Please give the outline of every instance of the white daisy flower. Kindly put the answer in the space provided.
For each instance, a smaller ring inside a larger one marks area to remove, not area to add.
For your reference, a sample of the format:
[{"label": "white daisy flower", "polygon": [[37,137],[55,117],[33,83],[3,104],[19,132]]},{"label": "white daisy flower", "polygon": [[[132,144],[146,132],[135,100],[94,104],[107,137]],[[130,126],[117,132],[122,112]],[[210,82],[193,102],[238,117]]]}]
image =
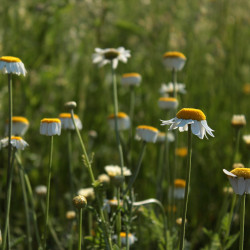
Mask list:
[{"label": "white daisy flower", "polygon": [[[25,134],[29,126],[29,122],[25,117],[17,116],[13,116],[12,119],[12,133],[13,135],[22,136]],[[9,124],[7,119],[5,129],[5,134],[8,135]]]},{"label": "white daisy flower", "polygon": [[47,193],[47,186],[43,185],[39,185],[35,187],[35,191],[37,195],[41,196],[45,196]]},{"label": "white daisy flower", "polygon": [[[104,167],[105,170],[110,177],[121,176],[121,167],[116,165],[108,165]],[[130,176],[132,174],[130,170],[128,168],[124,167],[123,168],[123,175],[126,176]]]},{"label": "white daisy flower", "polygon": [[123,47],[120,47],[116,49],[112,48],[103,49],[97,48],[95,50],[96,54],[95,52],[92,57],[92,62],[94,63],[98,63],[99,65],[99,67],[101,67],[109,63],[112,63],[112,68],[115,69],[117,68],[119,60],[125,63],[127,63],[127,58],[131,57],[130,52],[131,51],[127,50]]},{"label": "white daisy flower", "polygon": [[136,73],[125,73],[127,74],[123,74],[121,80],[121,84],[125,86],[139,86],[141,82],[142,78],[140,74]]},{"label": "white daisy flower", "polygon": [[159,108],[166,110],[176,110],[178,106],[178,100],[176,98],[170,97],[162,97],[158,99],[158,104]]},{"label": "white daisy flower", "polygon": [[185,193],[186,181],[182,179],[175,179],[174,184],[174,197],[177,199],[184,199]]},{"label": "white daisy flower", "polygon": [[179,132],[188,131],[188,125],[191,124],[191,127],[192,133],[202,139],[204,138],[204,135],[207,139],[206,133],[207,133],[211,136],[214,137],[213,133],[211,132],[214,131],[207,124],[206,117],[204,113],[200,110],[199,109],[187,108],[182,108],[176,115],[176,117],[170,120],[165,120],[167,121],[161,120],[162,122],[161,126],[162,125],[170,125],[169,131],[170,130],[171,130],[179,128]]},{"label": "white daisy flower", "polygon": [[244,193],[249,194],[250,192],[250,169],[248,168],[236,168],[231,171],[230,172],[225,169],[223,169],[223,171],[227,176],[233,189],[236,194],[243,195]]},{"label": "white daisy flower", "polygon": [[50,136],[56,135],[60,135],[61,133],[61,123],[60,119],[54,118],[45,118],[41,120],[40,127],[40,134]]},{"label": "white daisy flower", "polygon": [[159,133],[158,129],[151,126],[143,125],[139,125],[141,126],[137,126],[136,131],[136,136],[141,139],[147,142],[151,142],[155,143],[157,139],[158,131]]},{"label": "white daisy flower", "polygon": [[[130,119],[128,115],[126,113],[122,112],[118,112],[117,116],[117,120],[118,130],[126,130],[130,128]],[[116,115],[112,114],[108,116],[108,122],[110,127],[114,130],[115,128],[115,116]]]},{"label": "white daisy flower", "polygon": [[[11,142],[12,147],[14,147],[14,148],[23,150],[28,146],[30,145],[26,142],[26,141],[21,138],[23,137],[16,136],[12,136],[11,139],[10,144]],[[5,147],[7,147],[9,143],[9,138],[7,137],[3,139],[2,139],[0,143],[1,143],[1,147],[0,148]]]},{"label": "white daisy flower", "polygon": [[24,65],[20,59],[16,57],[8,56],[4,56],[0,57],[0,70],[4,72],[2,73],[9,74],[11,73],[19,75],[21,74],[25,76],[27,72]]},{"label": "white daisy flower", "polygon": [[246,120],[245,115],[233,115],[231,122],[231,125],[236,128],[241,128],[245,126],[246,124]]},{"label": "white daisy flower", "polygon": [[[128,239],[129,245],[131,245],[135,243],[136,240],[137,242],[137,239],[134,235],[134,234],[129,233],[128,235]],[[120,234],[121,242],[124,246],[126,243],[126,232],[121,232]],[[117,235],[114,235],[113,237],[116,241],[118,237],[117,236]]]},{"label": "white daisy flower", "polygon": [[[162,83],[160,89],[159,88],[159,93],[163,96],[165,96],[169,94],[172,94],[174,91],[174,84],[171,82],[167,83],[169,84]],[[186,85],[183,83],[176,83],[176,92],[182,94],[186,94],[186,88],[185,90]]]},{"label": "white daisy flower", "polygon": [[95,199],[95,195],[94,188],[90,187],[91,188],[83,188],[78,190],[78,195],[82,195],[87,198],[88,201],[93,200]]},{"label": "white daisy flower", "polygon": [[[71,117],[71,113],[61,113],[59,116],[59,118],[61,122],[61,128],[67,130],[75,130],[75,127]],[[77,128],[80,130],[82,129],[82,125],[81,121],[77,115],[75,114],[74,113],[74,117]]]},{"label": "white daisy flower", "polygon": [[167,69],[172,70],[180,71],[184,66],[186,61],[186,59],[185,55],[179,52],[173,51],[169,52],[166,52],[163,56],[163,62]]}]

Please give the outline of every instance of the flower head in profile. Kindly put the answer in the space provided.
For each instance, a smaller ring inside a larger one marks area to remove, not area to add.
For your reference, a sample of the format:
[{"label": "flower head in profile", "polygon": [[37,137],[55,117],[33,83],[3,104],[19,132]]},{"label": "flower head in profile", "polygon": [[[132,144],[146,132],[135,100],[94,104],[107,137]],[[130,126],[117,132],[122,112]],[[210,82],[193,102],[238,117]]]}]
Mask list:
[{"label": "flower head in profile", "polygon": [[246,126],[246,120],[245,115],[233,115],[231,122],[231,125],[236,128],[241,128],[245,126]]},{"label": "flower head in profile", "polygon": [[96,63],[101,67],[109,63],[112,63],[112,68],[115,69],[117,68],[119,60],[120,61],[124,62],[122,63],[127,63],[127,60],[130,56],[131,58],[130,51],[131,50],[127,50],[123,47],[116,48],[118,49],[110,48],[103,49],[97,48],[96,47],[95,52],[92,57],[92,62],[95,63]]},{"label": "flower head in profile", "polygon": [[19,75],[23,75],[25,76],[27,72],[24,65],[20,59],[16,57],[8,56],[4,56],[0,57],[0,70],[4,72],[2,73],[9,74],[11,73]]},{"label": "flower head in profile", "polygon": [[[172,94],[174,91],[174,84],[171,82],[167,83],[169,84],[162,83],[160,89],[159,88],[159,93],[163,96],[165,96],[169,94]],[[183,83],[176,83],[176,92],[182,94],[186,94],[186,88],[185,90],[186,85]]]},{"label": "flower head in profile", "polygon": [[211,136],[214,137],[213,133],[211,132],[214,131],[207,124],[206,117],[204,113],[200,110],[199,109],[187,108],[182,108],[176,115],[176,117],[170,120],[166,120],[166,121],[162,120],[162,124],[160,125],[170,125],[169,131],[170,130],[179,128],[179,132],[188,131],[188,126],[190,123],[192,133],[202,139],[204,138],[204,135],[207,139],[206,133],[207,133]]},{"label": "flower head in profile", "polygon": [[236,168],[231,171],[230,172],[225,169],[223,169],[223,171],[227,176],[233,189],[236,194],[243,195],[244,193],[249,194],[250,192],[250,169],[248,168],[244,168],[244,167],[242,168]]},{"label": "flower head in profile", "polygon": [[50,136],[56,135],[60,135],[61,133],[61,123],[60,119],[54,118],[45,118],[41,120],[40,127],[40,134]]},{"label": "flower head in profile", "polygon": [[[61,113],[59,116],[59,118],[61,122],[61,128],[67,130],[75,130],[75,127],[71,117],[71,113]],[[74,117],[77,128],[80,130],[82,129],[82,125],[81,121],[77,115],[75,114],[74,113]]]},{"label": "flower head in profile", "polygon": [[[22,136],[25,134],[29,126],[29,122],[25,117],[17,116],[13,116],[12,119],[12,133],[13,135]],[[9,126],[8,119],[6,122],[5,131],[6,135],[8,134]]]},{"label": "flower head in profile", "polygon": [[[135,243],[136,240],[137,242],[137,239],[134,235],[134,234],[129,233],[128,235],[128,239],[129,245],[131,245]],[[126,232],[120,232],[121,243],[124,245],[126,244]],[[112,237],[116,240],[118,238],[117,235],[115,235]]]},{"label": "flower head in profile", "polygon": [[[117,116],[117,120],[118,130],[126,130],[130,128],[130,119],[128,115],[126,113],[122,112],[118,112]],[[115,116],[116,115],[112,114],[108,116],[108,122],[110,126],[114,131],[115,127]]]},{"label": "flower head in profile", "polygon": [[160,97],[158,100],[158,104],[159,108],[166,110],[172,110],[177,109],[178,105],[178,100],[176,98],[170,97]]},{"label": "flower head in profile", "polygon": [[125,86],[139,86],[141,82],[142,78],[140,74],[136,73],[125,73],[127,74],[123,74],[121,80],[121,84]]},{"label": "flower head in profile", "polygon": [[156,142],[159,143],[164,143],[166,140],[166,138],[168,142],[173,142],[175,139],[174,134],[171,132],[166,133],[164,132],[158,132],[157,138]]},{"label": "flower head in profile", "polygon": [[37,195],[42,196],[46,196],[47,192],[47,186],[43,185],[39,185],[35,187],[35,191]]},{"label": "flower head in profile", "polygon": [[[11,139],[10,144],[11,142],[12,147],[18,149],[23,150],[28,146],[30,145],[26,142],[26,141],[21,138],[23,137],[16,136],[12,136]],[[0,148],[5,147],[7,147],[9,143],[9,138],[7,137],[3,139],[0,142],[1,145]]]},{"label": "flower head in profile", "polygon": [[163,58],[163,62],[167,69],[172,70],[180,71],[184,67],[186,60],[186,58],[184,54],[180,52],[175,51],[172,51],[164,53]]},{"label": "flower head in profile", "polygon": [[137,126],[136,131],[136,136],[142,140],[146,142],[151,142],[155,143],[157,139],[157,134],[158,136],[159,130],[156,128],[151,126],[143,125],[139,125],[141,126]]},{"label": "flower head in profile", "polygon": [[185,193],[186,181],[182,179],[175,179],[174,184],[174,197],[177,199],[183,199],[185,195]]}]

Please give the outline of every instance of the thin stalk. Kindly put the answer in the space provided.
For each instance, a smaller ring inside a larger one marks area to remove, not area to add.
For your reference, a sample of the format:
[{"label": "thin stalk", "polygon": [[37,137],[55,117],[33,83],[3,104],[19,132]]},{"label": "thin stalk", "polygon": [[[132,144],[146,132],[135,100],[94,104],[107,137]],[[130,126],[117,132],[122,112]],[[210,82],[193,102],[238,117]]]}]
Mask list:
[{"label": "thin stalk", "polygon": [[188,124],[188,151],[187,164],[186,181],[186,185],[184,202],[182,219],[181,232],[180,238],[180,242],[179,249],[182,250],[184,249],[185,229],[185,224],[187,211],[188,199],[190,184],[191,166],[192,147],[192,137],[191,128],[191,124]]},{"label": "thin stalk", "polygon": [[240,218],[240,237],[239,246],[239,250],[243,250],[244,242],[244,230],[245,214],[245,204],[246,194],[244,193],[241,197],[241,201]]},{"label": "thin stalk", "polygon": [[[115,127],[116,141],[119,153],[120,159],[121,172],[122,180],[124,180],[124,175],[123,171],[124,165],[124,160],[123,151],[121,143],[120,138],[118,127],[118,102],[117,87],[115,71],[113,67],[111,67],[112,69],[112,77],[113,95],[114,109]],[[121,185],[122,189],[123,192],[123,185]]]},{"label": "thin stalk", "polygon": [[163,158],[165,158],[166,157],[164,151],[165,153],[165,144],[163,143],[159,145],[158,154],[158,162],[157,173],[156,190],[156,196],[158,200],[162,201],[162,196],[163,198],[162,191],[162,184],[164,177],[164,169]]},{"label": "thin stalk", "polygon": [[118,243],[118,247],[121,248],[121,239],[120,235],[121,229],[121,218],[120,203],[120,189],[118,186],[117,191],[117,202],[118,202],[117,206],[118,204],[117,208],[118,210],[116,222],[117,236]]},{"label": "thin stalk", "polygon": [[[68,158],[69,172],[70,184],[71,200],[73,199],[74,195],[74,180],[72,164],[72,143],[71,132],[70,130],[66,131],[68,132],[67,142],[68,146]],[[70,202],[70,203],[72,207],[72,202]]]},{"label": "thin stalk", "polygon": [[82,210],[84,209],[80,208],[79,211],[79,233],[78,237],[79,235],[78,242],[78,250],[81,250],[81,246],[82,236]]},{"label": "thin stalk", "polygon": [[176,98],[177,98],[177,71],[174,69],[172,69],[172,75],[173,89],[173,97]]},{"label": "thin stalk", "polygon": [[129,146],[129,150],[128,148],[129,153],[130,165],[133,165],[131,164],[132,162],[133,140],[133,127],[134,115],[135,99],[135,90],[134,86],[130,86],[130,109],[129,113],[130,121],[130,131]]},{"label": "thin stalk", "polygon": [[34,224],[36,239],[39,247],[38,247],[40,250],[41,244],[40,236],[37,223],[37,219],[35,211],[34,201],[33,194],[31,186],[29,179],[29,178],[22,165],[22,163],[20,158],[17,153],[16,155],[16,159],[20,169],[20,171],[22,171],[24,175],[24,178],[30,201],[31,205],[32,215]]},{"label": "thin stalk", "polygon": [[47,232],[49,221],[49,214],[50,196],[50,186],[51,182],[52,166],[53,147],[53,136],[51,136],[50,151],[49,163],[49,167],[47,183],[47,187],[46,202],[45,219],[44,229],[43,242],[43,249],[45,250],[46,248]]},{"label": "thin stalk", "polygon": [[240,128],[236,128],[235,131],[235,139],[234,152],[233,157],[233,161],[232,165],[237,159],[237,156],[239,147],[240,135],[241,128],[240,130]]},{"label": "thin stalk", "polygon": [[4,230],[3,237],[2,249],[4,250],[6,249],[7,241],[7,236],[8,234],[8,239],[10,239],[9,228],[9,221],[10,207],[11,203],[12,185],[13,176],[14,162],[15,158],[14,156],[16,153],[16,148],[13,148],[13,152],[12,159],[9,172],[9,176],[7,186],[7,194],[6,209],[5,226]]},{"label": "thin stalk", "polygon": [[28,241],[27,239],[28,247],[28,249],[31,250],[32,248],[32,240],[30,224],[29,209],[28,201],[27,197],[27,193],[25,185],[24,174],[21,168],[19,168],[19,172],[21,185],[23,196],[24,205],[25,211],[26,222],[27,232]]},{"label": "thin stalk", "polygon": [[[74,112],[72,108],[70,112],[71,114],[71,118],[72,120],[79,139],[83,153],[83,155],[84,163],[87,168],[89,172],[92,184],[96,183],[95,182],[95,180],[92,168],[91,163],[88,157],[86,149],[82,139],[78,128],[76,125],[75,119],[74,116]],[[102,203],[98,194],[98,191],[96,187],[94,187],[95,192],[100,215],[101,219],[102,227],[104,231],[105,236],[106,248],[110,250],[112,250],[112,244],[111,237],[109,231],[108,226],[105,219],[102,207]]]},{"label": "thin stalk", "polygon": [[146,141],[143,141],[141,150],[138,163],[134,173],[133,173],[132,177],[131,177],[126,190],[125,189],[124,195],[126,195],[126,193],[130,190],[131,190],[132,187],[139,173],[142,161],[145,151],[146,145]]}]

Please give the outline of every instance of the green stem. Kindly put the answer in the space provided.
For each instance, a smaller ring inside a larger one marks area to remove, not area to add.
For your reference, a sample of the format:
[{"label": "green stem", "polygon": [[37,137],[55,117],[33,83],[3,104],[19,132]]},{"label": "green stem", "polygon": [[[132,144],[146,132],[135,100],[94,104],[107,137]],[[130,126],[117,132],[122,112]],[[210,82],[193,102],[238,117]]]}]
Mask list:
[{"label": "green stem", "polygon": [[[92,184],[94,185],[95,181],[95,180],[92,168],[91,163],[88,157],[86,149],[82,139],[78,128],[76,125],[75,119],[74,116],[74,112],[72,108],[70,112],[71,114],[71,118],[72,120],[79,139],[83,153],[83,155],[84,163],[87,168],[89,172]],[[109,231],[108,226],[105,219],[102,207],[102,202],[101,202],[99,197],[97,188],[95,186],[94,188],[97,199],[97,202],[101,219],[101,221],[105,236],[106,248],[112,250],[112,244],[111,237]]]},{"label": "green stem", "polygon": [[10,207],[11,203],[12,185],[13,176],[14,162],[15,158],[14,156],[16,153],[16,148],[14,148],[13,151],[12,161],[10,165],[9,176],[8,175],[7,192],[6,210],[5,223],[5,227],[3,235],[3,239],[2,248],[4,250],[6,249],[7,241],[7,234],[9,239],[10,238],[10,234],[8,234],[9,228],[9,221]]},{"label": "green stem", "polygon": [[184,249],[185,229],[186,216],[187,212],[188,199],[190,184],[191,166],[192,147],[192,139],[191,124],[188,124],[188,153],[187,164],[186,181],[186,185],[185,194],[183,211],[182,220],[181,230],[180,241],[179,249],[182,250]]},{"label": "green stem", "polygon": [[32,214],[35,230],[36,239],[39,247],[38,247],[40,250],[41,244],[40,237],[37,223],[37,219],[35,211],[34,201],[33,194],[31,186],[29,179],[29,178],[22,165],[22,163],[20,158],[17,153],[16,155],[16,159],[20,169],[20,171],[22,171],[24,175],[24,179],[26,184],[27,189],[29,198],[31,203]]},{"label": "green stem", "polygon": [[142,161],[145,151],[146,145],[146,141],[143,141],[143,142],[140,154],[138,163],[134,173],[133,173],[132,177],[131,177],[126,190],[125,189],[124,195],[126,195],[126,193],[130,190],[131,190],[132,187],[139,173]]},{"label": "green stem", "polygon": [[79,235],[78,246],[78,250],[81,250],[81,246],[82,234],[82,210],[84,209],[80,208],[79,211]]},{"label": "green stem", "polygon": [[[123,151],[121,143],[120,138],[118,127],[118,102],[117,87],[115,71],[112,66],[112,78],[113,94],[114,110],[115,124],[115,128],[116,140],[119,153],[120,158],[121,172],[122,180],[124,180],[124,172],[123,174],[124,162]],[[123,192],[123,185],[121,185],[122,189]]]},{"label": "green stem", "polygon": [[241,201],[240,218],[240,235],[239,250],[243,250],[244,242],[244,230],[245,214],[245,204],[246,194],[244,193],[241,197]]},{"label": "green stem", "polygon": [[50,186],[51,182],[52,166],[53,147],[53,136],[51,136],[50,151],[49,163],[49,167],[47,183],[47,187],[46,202],[45,219],[44,229],[43,242],[43,249],[45,250],[46,248],[47,232],[49,221],[49,214],[50,196]]},{"label": "green stem", "polygon": [[120,203],[120,189],[118,186],[117,191],[117,200],[118,204],[117,209],[118,210],[116,222],[117,235],[118,243],[118,247],[121,248],[121,239],[120,235],[121,229],[121,218]]},{"label": "green stem", "polygon": [[20,180],[22,189],[24,204],[26,220],[27,233],[28,241],[28,249],[31,250],[32,248],[32,239],[30,225],[29,208],[28,204],[27,193],[25,185],[25,182],[23,170],[20,168],[19,167]]},{"label": "green stem", "polygon": [[237,159],[238,149],[239,149],[240,135],[240,130],[241,130],[240,128],[236,128],[235,131],[235,144],[234,149],[233,160],[232,164],[234,164]]},{"label": "green stem", "polygon": [[[72,145],[71,141],[72,141],[71,135],[71,131],[70,130],[66,131],[68,132],[67,142],[68,146],[68,156],[69,172],[70,184],[71,200],[73,199],[74,195],[74,180],[72,164]],[[72,202],[70,202],[70,203],[72,207]]]},{"label": "green stem", "polygon": [[174,98],[177,98],[177,72],[174,68],[172,71],[172,75],[173,89],[173,94]]},{"label": "green stem", "polygon": [[133,127],[134,115],[135,99],[135,93],[134,88],[135,90],[134,86],[130,86],[130,110],[129,114],[130,120],[130,131],[129,146],[129,150],[128,148],[129,153],[130,165],[132,165],[132,159],[133,143]]}]

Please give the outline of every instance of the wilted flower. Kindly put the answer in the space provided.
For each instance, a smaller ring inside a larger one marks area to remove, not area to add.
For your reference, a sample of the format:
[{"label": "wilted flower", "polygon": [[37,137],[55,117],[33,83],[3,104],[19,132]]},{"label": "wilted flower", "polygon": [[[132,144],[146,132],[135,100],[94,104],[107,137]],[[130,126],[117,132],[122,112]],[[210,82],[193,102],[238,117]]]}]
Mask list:
[{"label": "wilted flower", "polygon": [[142,78],[140,74],[136,73],[125,73],[127,74],[123,74],[121,80],[121,84],[125,86],[139,86],[141,82]]},{"label": "wilted flower", "polygon": [[72,201],[75,208],[79,209],[84,208],[87,206],[87,199],[82,195],[77,195],[79,196],[75,196]]},{"label": "wilted flower", "polygon": [[41,120],[40,127],[40,134],[50,136],[56,135],[60,135],[61,133],[61,123],[60,119],[52,118],[45,118]]},{"label": "wilted flower", "polygon": [[186,59],[185,55],[179,52],[173,51],[169,52],[166,52],[163,56],[163,62],[167,69],[173,70],[173,69],[177,71],[181,70],[184,66],[186,61]]},{"label": "wilted flower", "polygon": [[[126,113],[122,112],[118,112],[117,117],[117,122],[118,130],[126,130],[130,128],[130,119],[128,115]],[[112,114],[108,116],[108,122],[111,128],[114,129],[115,129],[115,116],[116,115]]]},{"label": "wilted flower", "polygon": [[214,131],[207,124],[206,117],[204,113],[200,110],[199,109],[187,108],[183,108],[177,113],[175,118],[166,121],[162,120],[162,124],[160,125],[171,125],[169,129],[170,130],[179,128],[180,133],[181,132],[189,130],[188,129],[188,125],[191,124],[191,127],[192,133],[202,139],[204,138],[204,135],[207,139],[206,133],[207,133],[211,136],[214,137],[213,133],[211,132]]},{"label": "wilted flower", "polygon": [[245,126],[246,124],[246,122],[245,115],[233,115],[231,122],[232,126],[236,128],[241,128]]},{"label": "wilted flower", "polygon": [[[28,146],[30,145],[26,142],[26,141],[21,138],[23,137],[16,136],[12,136],[11,139],[10,144],[11,142],[12,147],[14,147],[14,148],[23,150]],[[1,147],[0,148],[5,147],[7,147],[9,143],[9,138],[7,137],[3,139],[2,139],[0,143],[1,143]]]},{"label": "wilted flower", "polygon": [[98,176],[98,182],[99,180],[101,184],[102,183],[108,184],[110,181],[110,177],[106,174],[102,174]]},{"label": "wilted flower", "polygon": [[[105,170],[109,176],[110,177],[121,176],[121,167],[116,165],[108,165],[104,167]],[[123,175],[126,176],[130,176],[132,174],[130,170],[128,168],[124,167],[123,168]]]},{"label": "wilted flower", "polygon": [[158,131],[159,133],[158,129],[151,126],[143,125],[139,125],[141,126],[137,126],[136,131],[136,135],[144,141],[148,142],[152,142],[155,143],[157,139]]},{"label": "wilted flower", "polygon": [[166,110],[173,110],[177,109],[178,105],[178,100],[176,98],[170,97],[161,97],[160,99],[159,97],[158,104],[159,108]]},{"label": "wilted flower", "polygon": [[[12,133],[13,135],[22,136],[25,134],[29,126],[29,122],[25,117],[17,116],[13,116],[12,119]],[[9,126],[8,121],[9,123],[8,119],[6,122],[5,131],[6,135],[8,134],[8,130]]]},{"label": "wilted flower", "polygon": [[71,101],[67,102],[64,104],[65,108],[69,109],[69,110],[73,109],[77,107],[77,103],[74,101]]},{"label": "wilted flower", "polygon": [[[71,117],[71,113],[61,113],[59,116],[59,118],[61,122],[61,128],[67,130],[67,129],[70,130],[75,130],[75,127]],[[77,128],[80,130],[82,129],[82,125],[81,121],[77,115],[75,114],[74,113],[74,117]]]},{"label": "wilted flower", "polygon": [[248,168],[236,168],[231,171],[230,172],[225,169],[223,169],[223,171],[227,176],[233,189],[236,194],[243,195],[244,193],[249,194],[250,192],[250,169]]},{"label": "wilted flower", "polygon": [[0,57],[0,70],[4,72],[2,73],[9,74],[11,73],[19,75],[21,74],[25,76],[27,72],[24,65],[20,59],[16,57],[8,56],[4,56]]},{"label": "wilted flower", "polygon": [[[169,84],[162,83],[161,85],[161,89],[160,87],[159,91],[162,96],[167,96],[165,95],[172,94],[174,91],[174,84],[171,82],[167,83]],[[176,83],[175,88],[176,86],[176,92],[182,94],[186,94],[185,84],[183,83]]]},{"label": "wilted flower", "polygon": [[97,48],[95,50],[96,54],[95,52],[92,57],[93,61],[93,63],[98,63],[100,68],[108,63],[112,63],[112,68],[115,69],[117,68],[119,60],[125,63],[127,62],[127,57],[128,59],[131,55],[129,50],[125,50],[125,48],[124,47],[120,47],[116,49],[112,48],[103,49]]},{"label": "wilted flower", "polygon": [[78,195],[82,195],[88,199],[86,200],[89,200],[90,201],[95,199],[95,195],[94,188],[90,187],[91,188],[83,188],[79,190],[78,191]]}]

